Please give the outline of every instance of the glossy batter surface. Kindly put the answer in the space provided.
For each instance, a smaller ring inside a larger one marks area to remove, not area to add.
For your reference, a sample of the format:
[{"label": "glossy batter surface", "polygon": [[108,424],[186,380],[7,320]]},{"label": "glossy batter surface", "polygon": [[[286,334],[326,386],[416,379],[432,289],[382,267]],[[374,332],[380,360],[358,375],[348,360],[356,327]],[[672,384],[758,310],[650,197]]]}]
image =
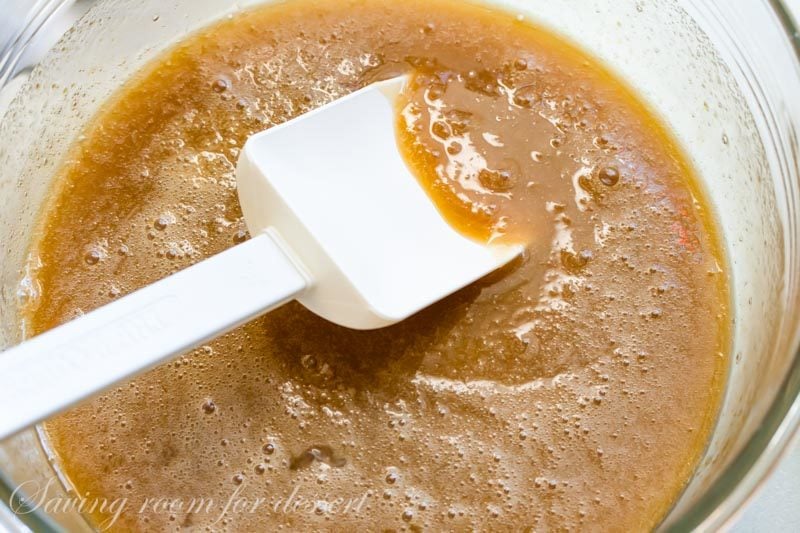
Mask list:
[{"label": "glossy batter surface", "polygon": [[[418,75],[399,111],[398,130],[409,161],[442,210],[459,227],[476,238],[520,240],[530,243],[527,255],[504,270],[395,327],[371,333],[341,330],[293,303],[49,422],[46,428],[59,465],[79,493],[129,499],[130,505],[113,527],[122,530],[228,529],[233,530],[544,530],[549,529],[646,530],[659,522],[686,483],[706,442],[718,405],[728,346],[727,282],[715,233],[684,158],[665,131],[630,92],[590,58],[552,35],[508,15],[448,0],[292,1],[237,16],[186,40],[126,86],[88,129],[84,143],[77,147],[34,249],[42,264],[35,276],[43,291],[26,320],[38,333],[247,239],[236,197],[234,163],[247,136],[381,79],[412,71]],[[226,507],[233,495],[260,503],[254,510]],[[183,499],[184,506],[156,507],[154,498]],[[98,511],[91,518],[99,524],[110,517]]]}]

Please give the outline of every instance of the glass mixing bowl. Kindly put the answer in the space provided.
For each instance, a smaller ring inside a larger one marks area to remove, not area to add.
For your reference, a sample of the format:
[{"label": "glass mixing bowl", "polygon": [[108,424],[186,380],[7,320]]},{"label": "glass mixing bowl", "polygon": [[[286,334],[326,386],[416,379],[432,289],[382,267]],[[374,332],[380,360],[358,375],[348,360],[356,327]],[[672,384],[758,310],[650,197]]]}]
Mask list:
[{"label": "glass mixing bowl", "polygon": [[[696,167],[711,200],[724,236],[732,277],[735,326],[729,379],[719,420],[703,460],[679,501],[660,526],[663,530],[717,529],[730,521],[774,467],[800,424],[800,248],[800,146],[797,133],[800,125],[800,38],[783,4],[772,0],[491,0],[494,4],[555,30],[603,60],[642,95],[672,129]],[[51,181],[71,144],[105,99],[143,64],[196,28],[261,2],[254,0],[101,0],[55,45],[33,71],[0,122],[0,256],[0,346],[8,346],[24,338],[17,312],[21,303],[38,295],[27,274],[36,265],[27,253],[35,221],[48,194]],[[13,529],[89,531],[89,527],[77,512],[46,513],[40,508],[26,507],[20,496],[45,488],[52,497],[65,496],[63,485],[46,481],[56,476],[36,430],[32,430],[0,444],[0,519]],[[72,3],[68,0],[0,0],[0,32],[17,19],[16,29],[0,51],[0,85],[14,83],[22,58],[35,52],[39,31]]]}]

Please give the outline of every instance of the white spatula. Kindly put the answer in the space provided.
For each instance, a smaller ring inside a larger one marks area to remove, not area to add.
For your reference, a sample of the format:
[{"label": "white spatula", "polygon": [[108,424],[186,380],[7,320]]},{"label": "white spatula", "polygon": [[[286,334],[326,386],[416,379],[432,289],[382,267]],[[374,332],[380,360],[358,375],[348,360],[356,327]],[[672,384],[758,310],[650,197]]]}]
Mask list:
[{"label": "white spatula", "polygon": [[401,157],[395,136],[394,101],[406,81],[403,77],[372,86],[290,122],[250,137],[240,158],[237,177],[243,213],[253,239],[0,354],[0,439],[8,437],[110,386],[187,351],[293,299],[332,322],[354,329],[374,329],[397,323],[506,264],[522,251],[519,247],[481,245],[460,235],[445,222]]}]

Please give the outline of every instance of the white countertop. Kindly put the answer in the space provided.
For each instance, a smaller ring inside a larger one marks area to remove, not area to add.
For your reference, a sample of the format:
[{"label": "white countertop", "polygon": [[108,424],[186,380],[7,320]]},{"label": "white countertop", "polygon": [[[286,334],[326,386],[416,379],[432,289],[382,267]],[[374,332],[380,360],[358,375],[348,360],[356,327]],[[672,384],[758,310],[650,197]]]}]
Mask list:
[{"label": "white countertop", "polygon": [[794,445],[771,478],[757,495],[754,500],[745,510],[732,529],[732,533],[751,533],[800,532],[800,440],[796,436]]}]

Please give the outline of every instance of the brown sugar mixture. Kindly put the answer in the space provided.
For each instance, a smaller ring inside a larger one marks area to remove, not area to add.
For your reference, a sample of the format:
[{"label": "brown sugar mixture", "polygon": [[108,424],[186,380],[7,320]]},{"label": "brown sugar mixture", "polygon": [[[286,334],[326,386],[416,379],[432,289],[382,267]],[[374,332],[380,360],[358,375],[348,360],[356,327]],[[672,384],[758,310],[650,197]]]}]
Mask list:
[{"label": "brown sugar mixture", "polygon": [[[398,111],[398,132],[410,165],[451,222],[475,238],[525,241],[529,252],[511,266],[393,328],[372,332],[350,331],[331,325],[296,304],[288,305],[45,424],[60,469],[78,493],[129,502],[113,529],[159,531],[182,529],[248,531],[301,530],[648,530],[659,523],[684,487],[708,439],[724,383],[729,337],[727,281],[717,236],[689,165],[671,137],[634,95],[599,64],[558,37],[504,13],[449,0],[300,0],[263,7],[227,20],[185,40],[126,85],[90,126],[71,159],[36,246],[42,297],[26,318],[35,333],[43,331],[247,239],[237,200],[234,166],[246,137],[379,80],[414,71],[415,79]],[[98,509],[89,519],[108,526],[109,515]]]}]

